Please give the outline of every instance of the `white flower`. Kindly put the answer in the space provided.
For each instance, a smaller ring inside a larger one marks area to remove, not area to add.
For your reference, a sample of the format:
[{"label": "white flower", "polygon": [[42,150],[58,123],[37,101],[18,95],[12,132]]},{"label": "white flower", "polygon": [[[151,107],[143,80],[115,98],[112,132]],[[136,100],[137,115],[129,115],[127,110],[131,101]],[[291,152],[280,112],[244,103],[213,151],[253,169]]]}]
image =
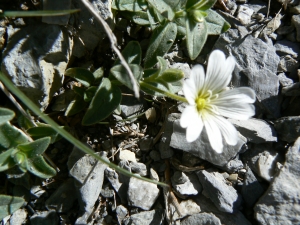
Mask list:
[{"label": "white flower", "polygon": [[183,92],[189,104],[183,111],[180,121],[180,125],[184,128],[186,128],[186,138],[188,142],[193,142],[199,137],[202,131],[203,127],[205,127],[211,146],[217,153],[222,153],[223,147],[222,136],[229,145],[236,145],[238,140],[238,135],[234,126],[226,119],[224,117],[240,120],[246,120],[255,114],[255,110],[253,104],[255,101],[255,93],[250,87],[243,87],[232,89],[226,88],[231,80],[232,76],[232,72],[235,66],[235,60],[233,56],[229,56],[226,60],[224,53],[219,50],[215,50],[211,54],[208,61],[206,77],[203,67],[199,65],[194,66],[189,79],[185,80],[183,86]]}]

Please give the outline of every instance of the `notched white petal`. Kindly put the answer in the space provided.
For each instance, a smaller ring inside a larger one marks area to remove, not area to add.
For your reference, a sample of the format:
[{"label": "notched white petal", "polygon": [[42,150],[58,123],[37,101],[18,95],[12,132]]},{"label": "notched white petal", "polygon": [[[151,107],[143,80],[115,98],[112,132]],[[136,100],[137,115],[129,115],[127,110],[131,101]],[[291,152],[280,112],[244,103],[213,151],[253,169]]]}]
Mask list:
[{"label": "notched white petal", "polygon": [[189,106],[191,105],[187,106],[186,107],[183,112],[180,119],[180,123],[181,127],[186,128],[192,123],[194,123],[194,121],[193,120],[198,117],[198,114],[196,109],[195,106]]},{"label": "notched white petal", "polygon": [[192,78],[194,82],[198,93],[196,94],[199,94],[199,90],[200,92],[203,88],[205,80],[205,74],[204,69],[202,65],[196,65],[192,68],[191,75],[191,80]]},{"label": "notched white petal", "polygon": [[201,133],[203,128],[203,124],[202,120],[198,115],[198,118],[192,123],[188,126],[186,132],[186,136],[187,142],[191,142],[195,141],[199,137]]},{"label": "notched white petal", "polygon": [[207,134],[210,144],[213,150],[214,150],[218,153],[222,153],[223,151],[223,143],[221,133],[219,128],[215,120],[213,115],[206,114],[204,120],[204,124]]}]

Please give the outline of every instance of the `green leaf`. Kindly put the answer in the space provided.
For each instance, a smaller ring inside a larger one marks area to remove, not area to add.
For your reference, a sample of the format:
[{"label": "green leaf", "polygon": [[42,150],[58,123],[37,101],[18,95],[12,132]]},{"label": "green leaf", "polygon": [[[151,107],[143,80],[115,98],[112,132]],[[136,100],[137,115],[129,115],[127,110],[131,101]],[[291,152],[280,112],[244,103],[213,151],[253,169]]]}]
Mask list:
[{"label": "green leaf", "polygon": [[160,23],[166,19],[160,14],[151,6],[150,5],[147,9],[148,21],[149,19],[150,26],[152,30],[156,30],[155,29],[158,25]]},{"label": "green leaf", "polygon": [[48,147],[50,143],[51,139],[50,137],[43,137],[45,138],[41,138],[32,142],[29,142],[24,144],[20,144],[16,147],[26,155],[28,159],[37,157],[37,156],[42,154]]},{"label": "green leaf", "polygon": [[188,0],[186,6],[187,11],[197,10],[206,11],[206,10],[211,8],[212,7],[213,7],[217,0]]},{"label": "green leaf", "polygon": [[147,12],[142,11],[136,12],[132,12],[126,11],[122,13],[122,17],[123,15],[126,19],[131,20],[135,23],[142,26],[150,25],[150,24]]},{"label": "green leaf", "polygon": [[0,125],[1,125],[11,120],[12,120],[15,115],[14,111],[10,110],[9,109],[0,107]]},{"label": "green leaf", "polygon": [[216,12],[210,9],[206,11],[208,15],[207,16],[205,19],[207,23],[207,29],[208,35],[218,35],[222,33],[227,31],[230,27],[230,24],[220,15]]},{"label": "green leaf", "polygon": [[84,96],[84,92],[85,94],[86,87],[79,87],[74,85],[73,88],[73,90],[75,93],[83,98]]},{"label": "green leaf", "polygon": [[11,149],[6,150],[0,154],[0,172],[4,171],[16,165],[16,163],[15,163],[13,158],[11,156],[16,150],[15,148],[11,148]]},{"label": "green leaf", "polygon": [[[124,58],[128,64],[135,64],[140,65],[142,56],[142,51],[139,42],[135,41],[130,41],[123,50],[122,53],[122,54]],[[118,58],[113,65],[117,65],[120,64],[120,60]]]},{"label": "green leaf", "polygon": [[25,169],[24,173],[26,171],[27,167],[27,161],[28,163],[26,155],[23,152],[19,151],[17,152],[13,155],[14,162],[18,165],[21,170],[23,169],[24,171]]},{"label": "green leaf", "polygon": [[[180,81],[178,82],[177,82],[170,84],[166,85],[168,86],[168,88],[163,84],[156,82],[147,82],[147,84],[149,84],[164,91],[166,91],[174,94],[178,92],[182,89],[182,82]],[[143,91],[148,94],[156,96],[166,96],[158,92],[154,91],[151,89],[146,88],[142,86],[141,87],[142,91]]]},{"label": "green leaf", "polygon": [[[35,140],[45,137],[49,136],[51,139],[51,144],[61,139],[61,137],[50,125],[46,124],[39,124],[38,122],[38,127],[33,127],[27,130],[27,133]],[[65,127],[61,127],[62,129]]]},{"label": "green leaf", "polygon": [[10,148],[15,147],[20,144],[25,142],[29,142],[30,138],[21,130],[12,125],[8,122],[6,122],[6,123],[0,126],[0,150],[2,149],[6,149]]},{"label": "green leaf", "polygon": [[94,80],[95,78],[94,83],[100,83],[101,80],[104,74],[104,72],[103,67],[101,67],[99,68],[93,72]]},{"label": "green leaf", "polygon": [[170,21],[172,21],[175,15],[175,14],[171,6],[164,1],[160,0],[147,0],[148,3],[154,8],[162,15]]},{"label": "green leaf", "polygon": [[200,23],[196,23],[193,19],[187,19],[186,22],[186,36],[187,40],[186,40],[189,56],[193,61],[199,55],[206,41],[207,37],[207,27],[205,19],[204,21]]},{"label": "green leaf", "polygon": [[[117,65],[113,67],[112,67],[110,71],[113,76],[119,81],[126,86],[132,90],[133,90],[133,88],[130,77],[129,76],[127,73],[126,69],[121,65]],[[142,69],[139,65],[133,64],[129,64],[129,66],[136,80],[138,81],[141,79],[142,75]]]},{"label": "green leaf", "polygon": [[22,206],[25,202],[25,200],[23,198],[19,197],[4,195],[0,195],[0,220],[1,220],[7,216],[12,214]]},{"label": "green leaf", "polygon": [[74,100],[71,101],[68,106],[66,110],[64,115],[67,116],[71,116],[76,114],[83,110],[87,105],[88,103],[84,101],[83,97],[82,97],[78,95],[77,95]]},{"label": "green leaf", "polygon": [[185,19],[186,21],[185,17],[178,17],[180,18],[176,18],[174,21],[177,25],[178,35],[185,36],[186,34],[186,24]]},{"label": "green leaf", "polygon": [[180,9],[182,4],[182,0],[164,0],[165,3],[172,8],[173,11],[176,11]]},{"label": "green leaf", "polygon": [[186,4],[185,8],[186,6],[186,10],[188,10],[192,7],[197,3],[200,1],[198,0],[187,0]]},{"label": "green leaf", "polygon": [[121,93],[120,89],[116,86],[111,84],[110,80],[107,78],[103,78],[102,82],[98,88],[98,89],[88,108],[86,113],[83,118],[82,123],[84,125],[91,125],[101,121],[107,117],[117,108],[121,101],[122,96]]},{"label": "green leaf", "polygon": [[173,83],[179,81],[184,78],[184,74],[182,70],[176,69],[171,68],[166,70],[158,77],[158,80],[160,80],[164,81],[168,83]]},{"label": "green leaf", "polygon": [[158,56],[163,56],[170,49],[174,42],[177,34],[177,26],[174,22],[169,22],[159,26],[154,30],[152,36],[150,40],[149,47],[146,53],[145,62],[145,68],[147,68],[151,67],[155,65],[157,61],[156,58]]},{"label": "green leaf", "polygon": [[17,117],[19,127],[21,127],[21,128],[26,130],[30,128],[35,126],[31,120],[30,120],[26,117],[21,114]]},{"label": "green leaf", "polygon": [[66,70],[64,75],[67,76],[69,76],[75,79],[83,85],[87,87],[88,87],[93,83],[95,79],[93,73],[92,73],[86,69],[82,68],[70,68]]},{"label": "green leaf", "polygon": [[97,87],[96,86],[92,86],[90,87],[85,91],[84,96],[84,101],[86,102],[90,102],[94,96],[97,90]]},{"label": "green leaf", "polygon": [[147,7],[147,3],[143,0],[113,0],[111,7],[111,8],[122,11],[126,11],[124,10],[135,12],[145,10]]},{"label": "green leaf", "polygon": [[56,175],[56,171],[51,166],[47,164],[43,157],[39,155],[39,156],[36,157],[31,159],[28,159],[27,170],[33,174],[41,178],[46,179],[50,178]]}]

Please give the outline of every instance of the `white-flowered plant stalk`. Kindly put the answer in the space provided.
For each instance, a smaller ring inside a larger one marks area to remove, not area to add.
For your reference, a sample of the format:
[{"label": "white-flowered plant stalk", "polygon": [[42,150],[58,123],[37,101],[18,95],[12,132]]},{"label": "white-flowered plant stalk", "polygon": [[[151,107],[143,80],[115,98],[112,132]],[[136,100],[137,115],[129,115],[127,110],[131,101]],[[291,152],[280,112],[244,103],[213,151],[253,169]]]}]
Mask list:
[{"label": "white-flowered plant stalk", "polygon": [[223,149],[223,136],[228,145],[236,145],[238,141],[238,133],[234,126],[226,119],[223,117],[241,120],[247,120],[255,114],[255,109],[252,103],[254,103],[256,98],[255,93],[250,87],[242,87],[231,89],[227,87],[230,83],[235,65],[235,60],[233,56],[229,56],[226,60],[224,53],[219,50],[214,50],[210,56],[208,62],[206,76],[202,65],[193,66],[190,78],[185,80],[183,86],[183,90],[185,97],[189,104],[183,111],[180,121],[180,125],[184,128],[186,128],[186,138],[188,142],[193,142],[199,137],[204,127],[205,127],[211,147],[218,153],[222,153]]}]

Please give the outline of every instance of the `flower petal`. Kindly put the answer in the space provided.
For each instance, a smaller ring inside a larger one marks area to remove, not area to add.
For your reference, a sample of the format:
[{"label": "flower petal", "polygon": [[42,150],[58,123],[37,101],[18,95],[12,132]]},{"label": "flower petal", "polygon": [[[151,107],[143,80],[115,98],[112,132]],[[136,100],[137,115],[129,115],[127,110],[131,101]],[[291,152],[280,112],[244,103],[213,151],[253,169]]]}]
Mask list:
[{"label": "flower petal", "polygon": [[210,144],[213,150],[214,150],[218,153],[222,153],[223,151],[223,143],[220,129],[214,115],[213,115],[206,113],[204,114],[203,115],[203,120],[204,124],[207,134]]},{"label": "flower petal", "polygon": [[221,102],[226,101],[229,105],[229,101],[231,103],[236,103],[234,102],[241,103],[254,103],[256,100],[256,96],[254,90],[248,87],[238,87],[240,88],[236,88],[229,90],[221,92],[216,100],[214,101],[218,102],[218,100],[223,101]]},{"label": "flower petal", "polygon": [[193,124],[193,118],[194,118],[198,117],[198,113],[195,106],[188,105],[184,110],[181,116],[180,121],[180,126],[184,128],[187,128],[192,122]]},{"label": "flower petal", "polygon": [[215,93],[219,92],[227,86],[231,80],[233,71],[235,66],[235,60],[233,56],[230,56],[226,59],[225,55],[222,51],[218,50],[214,50],[211,54],[208,61],[207,71],[205,83],[205,90],[212,90],[214,94]]},{"label": "flower petal", "polygon": [[202,131],[203,127],[203,122],[201,117],[198,113],[197,117],[193,118],[192,122],[191,122],[187,128],[186,133],[186,138],[187,142],[192,142],[196,140],[200,135]]},{"label": "flower petal", "polygon": [[225,117],[240,120],[246,120],[250,118],[255,115],[255,107],[251,104],[233,104],[235,105],[225,106],[218,106],[218,110],[219,114]]},{"label": "flower petal", "polygon": [[190,105],[195,105],[195,100],[198,94],[198,89],[197,91],[196,86],[193,80],[194,79],[188,78],[190,79],[186,79],[183,84],[183,90],[182,88],[185,97]]},{"label": "flower petal", "polygon": [[216,116],[215,115],[214,120],[217,124],[220,130],[222,135],[227,143],[230,145],[236,145],[238,141],[238,134],[236,129],[229,121],[224,118],[220,116]]},{"label": "flower petal", "polygon": [[199,93],[203,88],[205,80],[205,74],[204,69],[202,65],[195,65],[192,69],[191,74],[191,78],[194,82],[197,90],[197,95],[199,95]]}]

